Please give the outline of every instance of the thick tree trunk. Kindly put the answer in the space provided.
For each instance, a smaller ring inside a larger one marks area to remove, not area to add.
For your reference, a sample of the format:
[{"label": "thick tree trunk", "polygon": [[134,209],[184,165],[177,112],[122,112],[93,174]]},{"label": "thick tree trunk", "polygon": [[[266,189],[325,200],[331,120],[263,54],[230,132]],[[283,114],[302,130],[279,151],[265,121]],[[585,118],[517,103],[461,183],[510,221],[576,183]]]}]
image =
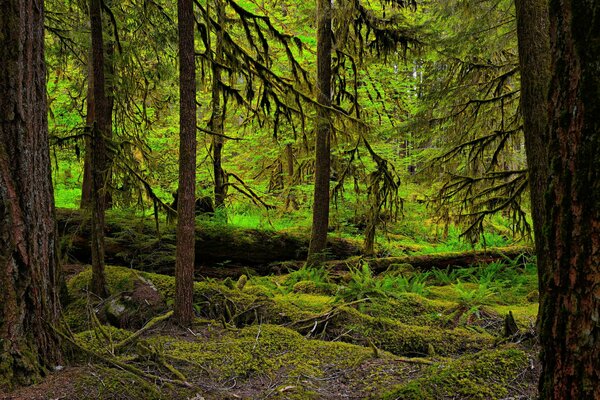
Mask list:
[{"label": "thick tree trunk", "polygon": [[[315,181],[311,238],[308,256],[308,264],[315,264],[324,261],[324,252],[326,245],[329,220],[329,197],[330,159],[330,150],[331,130],[329,112],[322,107],[317,107],[315,161]],[[317,99],[321,106],[331,106],[331,77],[332,27],[332,6],[330,0],[317,0]]]},{"label": "thick tree trunk", "polygon": [[541,276],[540,327],[542,370],[540,385],[540,397],[544,399],[600,399],[600,151],[600,31],[599,27],[600,3],[580,0],[552,0],[550,10],[550,28],[552,71],[549,102],[549,152],[550,184],[546,186],[547,206],[544,215],[543,231],[547,236],[548,253],[540,267]]},{"label": "thick tree trunk", "polygon": [[176,282],[174,312],[176,321],[183,326],[191,325],[193,314],[193,290],[195,243],[195,215],[194,211],[195,201],[196,143],[196,98],[194,34],[194,25],[193,4],[192,0],[178,0],[179,57],[180,89],[180,142],[179,165],[178,212],[176,261]]},{"label": "thick tree trunk", "polygon": [[50,170],[47,118],[43,23],[44,1],[31,0],[3,1],[0,10],[0,393],[17,385],[32,383],[60,361],[60,344],[52,326],[57,324],[59,315],[58,286],[58,266],[56,254],[56,232],[54,220],[54,204]]},{"label": "thick tree trunk", "polygon": [[548,7],[548,0],[516,0],[517,32],[518,37],[521,81],[521,109],[523,114],[525,141],[528,164],[531,206],[537,258],[539,267],[547,265],[545,259],[548,253],[547,241],[542,229],[545,209],[545,191],[548,186],[549,173],[548,160],[548,91],[550,80],[550,53]]},{"label": "thick tree trunk", "polygon": [[[212,64],[212,72],[213,76],[212,85],[212,114],[210,122],[210,130],[216,134],[212,136],[213,158],[214,188],[215,208],[219,208],[223,207],[226,195],[226,176],[222,166],[222,152],[224,144],[224,110],[225,105],[221,103],[221,91],[220,87],[221,75],[221,69],[216,63],[223,63],[223,31],[219,29],[216,33],[215,52],[215,61],[217,62]],[[217,15],[217,19],[221,27],[224,28],[225,20],[225,14],[224,5],[221,1],[217,0],[215,4]]]},{"label": "thick tree trunk", "polygon": [[105,93],[104,50],[102,26],[101,0],[90,0],[90,15],[92,50],[93,85],[94,103],[95,107],[94,112],[95,119],[91,130],[92,140],[91,158],[92,188],[92,235],[91,239],[92,257],[92,273],[91,291],[101,297],[106,297],[108,293],[106,287],[104,269],[104,221],[106,205],[106,178],[108,171],[107,151],[105,139],[108,135],[111,122],[107,111],[109,103]]}]

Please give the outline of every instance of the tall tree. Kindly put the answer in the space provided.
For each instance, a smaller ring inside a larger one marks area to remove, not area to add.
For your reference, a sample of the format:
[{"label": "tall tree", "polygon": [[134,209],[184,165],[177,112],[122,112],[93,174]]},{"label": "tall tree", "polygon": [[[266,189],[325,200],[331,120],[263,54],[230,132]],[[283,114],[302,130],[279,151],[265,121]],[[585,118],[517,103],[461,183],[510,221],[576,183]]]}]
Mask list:
[{"label": "tall tree", "polygon": [[101,0],[90,0],[90,14],[92,49],[93,88],[94,106],[94,122],[91,129],[91,145],[92,205],[92,229],[91,236],[92,264],[92,276],[91,289],[93,293],[101,297],[106,297],[108,293],[106,286],[104,268],[104,254],[105,250],[104,239],[107,180],[109,165],[107,153],[106,139],[111,129],[111,124],[109,108],[109,100],[105,92],[104,47],[102,21]]},{"label": "tall tree", "polygon": [[51,327],[58,322],[59,311],[57,288],[58,264],[56,250],[56,233],[54,221],[54,202],[50,171],[44,52],[44,3],[37,0],[5,0],[0,5],[0,112],[0,392],[9,389],[14,385],[32,383],[45,371],[61,360],[59,340]]},{"label": "tall tree", "polygon": [[175,302],[174,308],[176,321],[183,326],[190,326],[193,315],[193,284],[195,249],[195,216],[194,212],[195,196],[196,150],[196,96],[194,33],[194,25],[193,4],[192,0],[178,0],[179,59],[180,87],[180,140],[179,163],[178,214],[176,260],[176,279]]},{"label": "tall tree", "polygon": [[[600,96],[600,33],[597,16],[600,11],[600,3],[580,0],[565,1],[551,0],[549,9],[551,78],[549,87],[547,129],[545,135],[541,127],[537,133],[542,137],[535,137],[537,120],[530,114],[536,105],[524,99],[528,144],[528,161],[531,166],[531,181],[532,199],[546,199],[541,213],[534,212],[533,216],[541,228],[541,237],[536,237],[537,251],[546,253],[538,261],[540,281],[540,332],[542,369],[539,388],[541,399],[600,399],[600,370],[597,365],[600,358],[600,327],[599,323],[600,297],[600,155],[600,104],[597,100]],[[526,58],[525,51],[536,52],[535,45],[547,40],[548,32],[542,24],[528,32],[536,34],[538,41],[529,41],[521,35],[520,50],[523,68],[536,68],[531,63],[535,57]],[[540,23],[549,3],[545,1],[531,2],[529,12],[519,12],[519,23]],[[524,79],[526,93],[533,88],[532,82]],[[546,143],[535,152],[540,140]],[[537,16],[537,20],[527,21]]]},{"label": "tall tree", "polygon": [[323,253],[326,247],[329,221],[329,188],[331,157],[330,151],[331,143],[331,125],[328,108],[331,104],[331,79],[332,75],[331,60],[333,34],[332,29],[332,5],[330,0],[317,0],[317,100],[320,105],[317,109],[315,155],[315,178],[312,227],[308,258],[308,264],[317,263],[323,259]]},{"label": "tall tree", "polygon": [[210,121],[210,129],[213,133],[212,137],[213,159],[214,191],[215,207],[223,207],[227,191],[226,182],[226,176],[222,166],[222,152],[224,144],[224,119],[225,115],[224,111],[225,105],[221,103],[221,66],[224,62],[223,57],[223,31],[225,27],[225,5],[222,0],[215,0],[215,7],[218,25],[215,36],[215,49],[214,58],[211,63],[212,73],[212,113]]},{"label": "tall tree", "polygon": [[543,229],[545,206],[545,191],[547,187],[549,170],[548,165],[548,91],[550,80],[550,50],[549,31],[548,0],[516,0],[517,31],[519,47],[519,57],[521,81],[521,94],[520,99],[523,118],[526,151],[528,162],[528,172],[534,233],[538,263],[538,269],[547,265],[548,250]]}]

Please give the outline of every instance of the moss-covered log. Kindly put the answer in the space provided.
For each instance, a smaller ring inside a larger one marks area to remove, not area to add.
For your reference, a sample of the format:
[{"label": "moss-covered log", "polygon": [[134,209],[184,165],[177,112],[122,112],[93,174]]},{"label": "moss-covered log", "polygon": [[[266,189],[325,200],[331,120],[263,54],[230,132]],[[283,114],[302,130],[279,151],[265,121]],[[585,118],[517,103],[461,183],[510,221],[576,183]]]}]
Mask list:
[{"label": "moss-covered log", "polygon": [[[490,263],[503,260],[516,260],[528,254],[532,254],[532,248],[524,246],[509,247],[480,250],[475,250],[463,252],[451,252],[423,255],[417,255],[397,257],[375,258],[365,258],[364,261],[368,262],[372,272],[376,273],[380,273],[389,269],[392,270],[397,266],[403,266],[408,264],[416,270],[423,271],[428,271],[433,269],[460,268],[468,267],[473,265]],[[346,270],[348,265],[352,265],[357,263],[359,259],[352,260],[332,261],[328,263],[331,270]]]},{"label": "moss-covered log", "polygon": [[[403,271],[407,270],[429,271],[435,269],[452,269],[469,267],[474,265],[490,263],[505,260],[525,262],[525,256],[531,255],[533,251],[532,247],[522,246],[507,247],[482,250],[476,250],[461,252],[450,252],[422,255],[410,255],[398,257],[373,258],[365,257],[353,257],[342,260],[332,260],[324,263],[331,272],[345,272],[351,267],[355,267],[363,262],[367,262],[371,271],[376,274],[382,273],[386,271]],[[304,264],[300,262],[286,262],[272,265],[273,270],[286,268],[291,270],[299,268]]]},{"label": "moss-covered log", "polygon": [[[242,269],[248,267],[260,274],[276,273],[278,267],[273,267],[268,264],[290,260],[306,260],[309,237],[264,230],[246,229],[217,225],[207,221],[196,226],[196,263],[197,273],[206,276],[220,277],[238,275]],[[131,266],[138,269],[169,274],[173,274],[175,263],[175,227],[167,225],[160,227],[160,234],[157,234],[156,226],[150,218],[133,217],[109,211],[106,220],[106,245],[105,252],[107,263]],[[78,210],[60,210],[56,212],[63,256],[79,262],[89,263],[91,257],[89,244],[90,232],[90,218]],[[360,253],[359,247],[346,240],[331,238],[328,252],[332,258],[343,259]]]}]

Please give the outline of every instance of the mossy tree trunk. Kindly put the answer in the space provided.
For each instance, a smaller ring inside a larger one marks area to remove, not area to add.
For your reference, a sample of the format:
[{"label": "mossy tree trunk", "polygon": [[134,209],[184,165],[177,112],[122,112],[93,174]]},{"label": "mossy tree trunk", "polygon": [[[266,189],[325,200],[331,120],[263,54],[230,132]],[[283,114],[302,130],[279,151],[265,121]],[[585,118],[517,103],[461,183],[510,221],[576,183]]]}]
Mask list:
[{"label": "mossy tree trunk", "polygon": [[[534,212],[537,251],[542,257],[538,260],[540,280],[540,332],[542,369],[540,381],[540,399],[600,399],[600,370],[597,365],[600,358],[600,155],[600,45],[600,31],[597,17],[600,13],[600,4],[591,1],[575,0],[567,1],[551,0],[549,9],[551,77],[549,90],[548,127],[546,135],[541,127],[537,137],[533,137],[532,119],[527,117],[530,113],[543,112],[544,107],[535,112],[536,105],[524,99],[526,128],[531,128],[525,135],[528,142],[528,160],[531,170],[531,185],[534,207],[541,206],[541,212]],[[547,6],[546,1],[520,3],[520,23],[538,24]],[[525,52],[537,52],[536,40],[527,41],[519,35],[523,69],[536,68]],[[546,40],[548,33],[541,25],[533,35],[538,35],[538,46]],[[542,14],[523,13],[525,3]],[[525,78],[523,82],[525,96],[533,88]],[[544,120],[532,118],[534,124]]]},{"label": "mossy tree trunk", "polygon": [[179,171],[177,241],[176,254],[176,269],[175,274],[176,282],[174,312],[176,321],[183,326],[191,325],[193,314],[193,289],[195,246],[195,216],[194,212],[195,202],[196,144],[196,96],[194,34],[194,25],[193,4],[192,0],[178,0],[179,59],[180,87],[180,132]]},{"label": "mossy tree trunk", "polygon": [[111,128],[110,114],[108,111],[110,104],[105,92],[104,47],[102,21],[101,0],[90,0],[90,19],[92,50],[93,87],[94,105],[94,121],[91,131],[91,145],[92,205],[91,209],[92,221],[91,247],[92,251],[92,268],[93,272],[91,286],[92,293],[105,298],[108,294],[106,287],[104,272],[104,257],[105,247],[104,240],[107,178],[109,167],[107,152],[106,140]]},{"label": "mossy tree trunk", "polygon": [[[89,209],[92,205],[92,172],[91,168],[92,146],[91,137],[86,134],[85,141],[84,162],[83,171],[82,188],[80,204],[80,209]],[[94,107],[93,80],[93,69],[91,63],[92,57],[91,51],[88,60],[88,83],[86,99],[86,127],[92,127],[95,118],[94,113],[95,105]]]},{"label": "mossy tree trunk", "polygon": [[315,158],[315,179],[311,237],[308,256],[308,264],[315,264],[323,261],[324,257],[323,253],[326,247],[329,218],[329,186],[331,157],[330,152],[331,130],[331,123],[328,110],[322,106],[329,107],[331,104],[331,78],[332,74],[331,65],[332,42],[333,38],[332,25],[332,5],[330,0],[317,0],[317,101],[321,106],[317,108]]},{"label": "mossy tree trunk", "polygon": [[10,0],[2,2],[0,9],[0,393],[16,385],[34,383],[43,372],[60,362],[60,343],[51,326],[58,323],[59,305],[57,290],[58,270],[53,192],[51,180],[48,136],[44,50],[43,0]]}]

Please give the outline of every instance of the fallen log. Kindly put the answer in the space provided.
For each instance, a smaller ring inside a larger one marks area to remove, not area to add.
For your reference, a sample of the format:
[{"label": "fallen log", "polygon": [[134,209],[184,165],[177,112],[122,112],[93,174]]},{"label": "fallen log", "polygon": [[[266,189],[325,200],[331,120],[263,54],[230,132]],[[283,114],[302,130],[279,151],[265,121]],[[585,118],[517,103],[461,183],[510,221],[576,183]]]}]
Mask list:
[{"label": "fallen log", "polygon": [[[389,269],[393,269],[394,265],[410,264],[415,270],[422,271],[428,271],[434,269],[450,269],[463,268],[480,264],[488,264],[493,262],[513,260],[522,261],[520,260],[524,255],[529,256],[533,254],[533,248],[525,246],[510,246],[512,247],[494,248],[490,248],[483,250],[474,250],[462,252],[451,252],[423,255],[417,255],[396,257],[376,258],[366,259],[372,272],[376,273],[380,273]],[[344,263],[339,261],[332,261],[331,263],[333,268],[344,268]]]},{"label": "fallen log", "polygon": [[[491,248],[483,250],[475,250],[460,252],[450,252],[422,255],[409,255],[397,257],[374,258],[364,257],[354,257],[343,260],[334,260],[324,263],[330,272],[338,273],[347,271],[352,267],[356,267],[366,262],[373,274],[377,274],[396,269],[406,269],[402,267],[409,265],[415,271],[429,271],[435,269],[457,269],[505,260],[515,261],[522,264],[525,258],[533,255],[533,248],[526,246],[509,246],[511,247]],[[273,269],[299,269],[303,264],[292,262],[272,264]]]},{"label": "fallen log", "polygon": [[[222,277],[239,275],[249,268],[258,274],[263,275],[275,272],[268,264],[290,260],[301,261],[306,259],[309,240],[307,236],[264,230],[238,228],[205,221],[196,225],[196,268],[198,276]],[[173,274],[175,264],[176,230],[174,225],[160,225],[158,234],[154,218],[125,215],[121,212],[109,212],[106,217],[105,258],[107,263],[128,266],[141,270],[166,274]],[[80,210],[66,209],[56,209],[56,216],[63,258],[70,262],[91,263],[90,238],[90,217]],[[360,254],[360,247],[347,240],[331,238],[327,253],[334,259],[343,259]]]}]

